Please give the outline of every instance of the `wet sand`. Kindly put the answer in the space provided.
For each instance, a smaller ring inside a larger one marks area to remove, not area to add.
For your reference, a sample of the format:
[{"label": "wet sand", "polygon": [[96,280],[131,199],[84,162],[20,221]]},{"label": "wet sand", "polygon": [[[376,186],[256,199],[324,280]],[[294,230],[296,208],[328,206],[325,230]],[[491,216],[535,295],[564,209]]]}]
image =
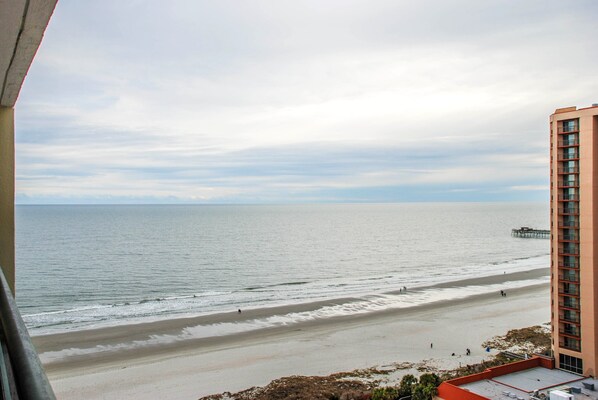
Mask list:
[{"label": "wet sand", "polygon": [[[200,325],[230,322],[239,322],[296,312],[315,310],[323,306],[349,302],[357,299],[341,299],[305,304],[204,316],[41,336],[34,338],[34,342],[46,363],[46,369],[59,399],[140,399],[150,398],[173,399],[196,399],[203,395],[226,391],[236,391],[255,385],[263,385],[278,377],[297,374],[320,375],[405,361],[416,362],[430,358],[447,367],[479,361],[488,355],[480,346],[484,340],[512,329],[544,323],[550,320],[548,283],[524,288],[509,290],[506,299],[498,293],[477,295],[462,299],[430,303],[409,308],[394,309],[372,313],[311,321],[224,336],[163,343],[132,348],[120,344],[146,340],[154,335],[175,335],[185,328]],[[544,277],[549,273],[548,268],[524,272],[471,279],[435,286],[439,288],[494,284]],[[91,348],[95,346],[111,346],[118,350],[51,359],[43,356],[73,348]],[[466,347],[472,350],[472,356],[464,356]]]}]

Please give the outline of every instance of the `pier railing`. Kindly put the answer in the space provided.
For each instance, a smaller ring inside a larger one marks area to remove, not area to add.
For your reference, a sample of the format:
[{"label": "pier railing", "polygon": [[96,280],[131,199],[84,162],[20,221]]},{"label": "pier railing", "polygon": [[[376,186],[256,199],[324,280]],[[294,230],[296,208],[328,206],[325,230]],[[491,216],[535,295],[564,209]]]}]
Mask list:
[{"label": "pier railing", "polygon": [[0,318],[1,322],[0,337],[0,387],[2,400],[56,400],[55,395],[46,375],[36,350],[32,343],[27,329],[24,323],[3,272],[0,267]]},{"label": "pier railing", "polygon": [[524,238],[531,238],[550,239],[550,230],[540,230],[527,227],[522,227],[517,229],[512,229],[511,236],[515,237]]}]

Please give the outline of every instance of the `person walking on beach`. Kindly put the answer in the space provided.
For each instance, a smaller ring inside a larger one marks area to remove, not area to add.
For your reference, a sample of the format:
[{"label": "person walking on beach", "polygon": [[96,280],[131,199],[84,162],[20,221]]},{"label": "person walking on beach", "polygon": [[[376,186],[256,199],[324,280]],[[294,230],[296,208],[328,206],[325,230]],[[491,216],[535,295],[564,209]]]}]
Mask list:
[{"label": "person walking on beach", "polygon": [[433,343],[430,343],[430,347],[432,350],[433,346]]}]

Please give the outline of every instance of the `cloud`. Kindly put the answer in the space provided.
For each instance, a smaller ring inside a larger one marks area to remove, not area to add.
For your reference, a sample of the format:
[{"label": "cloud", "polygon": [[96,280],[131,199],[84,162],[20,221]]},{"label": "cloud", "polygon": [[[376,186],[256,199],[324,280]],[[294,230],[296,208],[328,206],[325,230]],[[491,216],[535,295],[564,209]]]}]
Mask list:
[{"label": "cloud", "polygon": [[[158,2],[60,2],[23,89],[17,109],[17,198],[37,199],[142,198],[188,201],[293,201],[301,193],[310,198],[341,198],[344,193],[324,194],[325,190],[354,190],[378,187],[427,186],[430,190],[457,193],[456,189],[440,187],[446,183],[476,194],[488,187],[532,187],[545,185],[548,159],[547,116],[556,106],[590,103],[598,85],[593,69],[598,55],[586,50],[595,46],[595,24],[590,16],[597,7],[592,1],[580,1],[573,6],[554,1],[532,1],[507,7],[503,1],[474,2],[464,0],[450,3],[386,1],[276,2],[267,1],[225,2],[194,1]],[[560,46],[571,50],[555,57],[554,49]],[[522,198],[534,191],[519,190]],[[374,189],[371,200],[378,198]]]},{"label": "cloud", "polygon": [[521,191],[543,191],[545,192],[549,190],[549,186],[547,185],[526,185],[522,186],[513,186],[509,188],[510,190]]}]

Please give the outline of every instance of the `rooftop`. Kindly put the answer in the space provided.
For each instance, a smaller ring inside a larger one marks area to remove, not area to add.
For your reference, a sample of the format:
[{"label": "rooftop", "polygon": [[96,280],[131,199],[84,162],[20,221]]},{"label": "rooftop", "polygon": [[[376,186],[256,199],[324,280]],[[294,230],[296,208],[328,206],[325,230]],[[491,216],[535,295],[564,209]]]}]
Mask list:
[{"label": "rooftop", "polygon": [[554,114],[558,114],[571,112],[584,110],[598,107],[598,103],[593,103],[592,105],[587,107],[581,108],[578,109],[577,106],[566,107],[564,108],[559,108],[555,110]]},{"label": "rooftop", "polygon": [[443,383],[439,389],[439,396],[445,400],[462,399],[475,400],[481,399],[500,400],[514,399],[521,400],[548,399],[551,391],[558,390],[571,394],[574,400],[598,400],[598,380],[591,377],[587,378],[570,372],[550,368],[549,361],[537,358],[488,369],[481,373],[451,380]]},{"label": "rooftop", "polygon": [[513,373],[492,379],[488,379],[461,386],[462,388],[481,395],[490,399],[507,399],[512,398],[528,400],[535,397],[542,398],[533,395],[536,390],[538,394],[545,394],[548,398],[550,391],[559,389],[564,391],[569,392],[571,388],[579,388],[580,394],[572,393],[575,399],[598,399],[598,391],[592,391],[584,388],[583,382],[593,384],[598,390],[598,380],[589,378],[584,378],[569,372],[555,369],[548,369],[541,367],[536,367],[531,369]]}]

